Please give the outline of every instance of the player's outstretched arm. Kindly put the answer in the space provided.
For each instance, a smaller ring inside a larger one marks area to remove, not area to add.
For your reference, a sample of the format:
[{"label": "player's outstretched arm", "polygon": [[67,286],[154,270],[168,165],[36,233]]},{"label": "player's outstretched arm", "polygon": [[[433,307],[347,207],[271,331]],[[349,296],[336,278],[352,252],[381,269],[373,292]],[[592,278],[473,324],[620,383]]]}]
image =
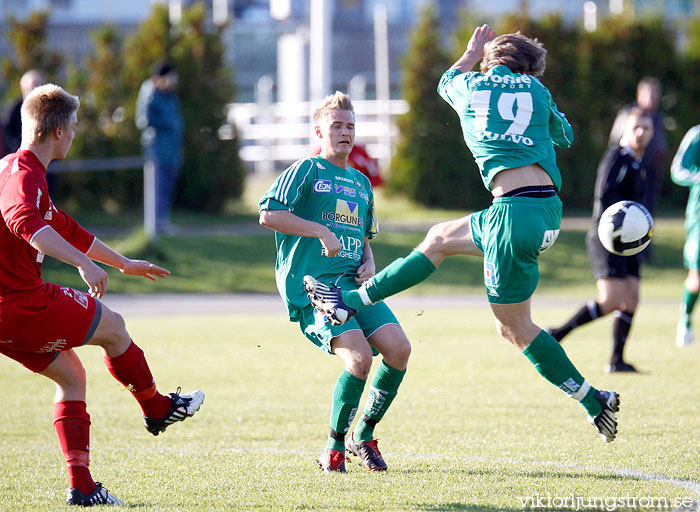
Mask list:
[{"label": "player's outstretched arm", "polygon": [[157,266],[145,260],[134,260],[126,257],[115,251],[95,237],[94,242],[87,254],[90,258],[118,269],[125,274],[143,277],[154,281],[158,278],[162,278],[167,277],[170,273],[167,269]]},{"label": "player's outstretched arm", "polygon": [[485,24],[476,28],[469,41],[466,49],[464,53],[452,67],[452,69],[458,69],[463,72],[467,72],[471,70],[478,61],[483,57],[484,47],[487,43],[495,38],[496,34],[488,24]]},{"label": "player's outstretched arm", "polygon": [[341,251],[342,245],[335,235],[325,226],[316,222],[307,220],[300,217],[287,210],[262,210],[260,213],[259,223],[264,226],[279,232],[291,235],[318,238],[322,246],[325,255],[330,257],[335,256]]},{"label": "player's outstretched arm", "polygon": [[92,296],[100,298],[107,290],[108,286],[108,274],[93,262],[88,255],[84,254],[69,243],[57,232],[50,226],[46,226],[35,233],[32,237],[30,244],[38,251],[72,265],[77,268],[82,278],[89,287],[88,291]]}]

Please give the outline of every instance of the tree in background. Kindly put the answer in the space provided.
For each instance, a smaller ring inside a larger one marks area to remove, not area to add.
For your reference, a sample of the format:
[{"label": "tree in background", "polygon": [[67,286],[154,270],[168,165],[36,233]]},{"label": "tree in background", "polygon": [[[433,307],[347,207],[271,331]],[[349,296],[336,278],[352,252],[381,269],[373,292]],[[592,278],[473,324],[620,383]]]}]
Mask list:
[{"label": "tree in background", "polygon": [[135,100],[141,83],[149,76],[152,64],[159,60],[170,60],[179,73],[178,94],[181,100],[185,123],[185,147],[184,164],[180,174],[175,205],[197,211],[221,212],[229,199],[240,197],[244,186],[245,169],[238,156],[238,143],[236,139],[222,140],[219,136],[219,129],[225,122],[225,106],[235,97],[235,87],[230,71],[223,66],[224,49],[221,38],[221,28],[212,29],[206,25],[206,7],[201,2],[183,11],[182,22],[177,26],[169,26],[167,5],[156,5],[151,15],[126,42],[123,57],[125,78],[132,92],[127,112],[128,119],[133,120]]},{"label": "tree in background", "polygon": [[398,119],[400,137],[395,155],[392,160],[392,173],[387,183],[388,189],[403,192],[421,204],[451,208],[465,208],[478,209],[484,206],[485,196],[478,169],[471,158],[463,139],[458,117],[448,104],[437,95],[437,85],[442,74],[453,62],[441,48],[437,17],[433,8],[429,7],[422,12],[420,20],[413,34],[410,48],[404,60],[403,96],[409,104],[411,110]]},{"label": "tree in background", "polygon": [[[220,26],[213,31],[208,31],[205,23],[206,9],[201,3],[184,12],[183,21],[184,28],[172,46],[172,56],[181,75],[179,92],[183,102],[183,112],[185,119],[185,158],[178,193],[181,205],[189,209],[216,212],[221,211],[230,197],[239,197],[242,193],[246,171],[238,155],[239,145],[235,138],[224,140],[219,136],[219,128],[226,123],[226,105],[235,97],[236,91],[230,71],[223,66],[224,50]],[[197,167],[200,172],[187,172]]]},{"label": "tree in background", "polygon": [[[212,28],[206,22],[206,7],[200,3],[183,10],[182,23],[172,28],[169,22],[167,5],[155,5],[150,17],[123,41],[114,27],[104,26],[93,35],[94,51],[81,65],[73,65],[66,73],[67,81],[58,80],[60,56],[46,49],[46,26],[49,15],[35,12],[25,22],[10,20],[8,35],[15,49],[16,60],[4,59],[2,65],[3,76],[17,90],[19,78],[30,66],[43,71],[49,79],[65,84],[69,91],[78,94],[81,100],[80,121],[70,158],[89,158],[141,155],[140,134],[134,124],[135,102],[141,83],[149,76],[153,62],[166,59],[173,62],[180,75],[178,92],[185,117],[185,162],[181,173],[175,207],[217,213],[224,211],[228,201],[241,197],[246,171],[238,156],[238,141],[230,136],[225,140],[219,137],[219,129],[225,122],[225,107],[234,97],[236,92],[231,71],[225,68],[223,61],[224,49],[221,39],[221,28]],[[57,185],[61,202],[76,211],[84,207],[93,210],[97,204],[110,213],[132,211],[143,203],[143,178],[139,168],[133,172],[69,173],[61,175]]]},{"label": "tree in background", "polygon": [[[562,192],[572,205],[589,209],[592,202],[597,161],[606,149],[611,128],[618,110],[634,101],[639,80],[646,76],[656,77],[662,82],[664,98],[662,109],[666,112],[667,128],[673,128],[674,119],[679,113],[674,107],[677,97],[686,93],[678,88],[681,56],[674,44],[674,37],[660,19],[646,19],[642,21],[632,21],[619,17],[602,20],[598,30],[592,33],[580,31],[577,75],[573,76],[581,95],[577,97],[565,96],[572,106],[571,115],[580,121],[577,136],[581,136],[581,141],[573,147],[569,154],[561,153],[562,168],[570,172],[570,178]],[[670,175],[666,173],[660,206],[673,204],[679,187],[671,187]],[[677,130],[669,129],[667,133],[669,152],[666,168],[670,165],[670,157],[680,141]],[[560,89],[559,94],[565,93],[566,89]]]},{"label": "tree in background", "polygon": [[[127,118],[126,107],[132,92],[125,82],[121,58],[124,42],[114,27],[107,24],[92,34],[95,52],[86,59],[82,67],[73,69],[68,73],[67,89],[80,97],[79,125],[70,155],[71,158],[97,158],[138,155],[140,151],[139,135],[133,122]],[[72,209],[98,204],[106,211],[113,214],[138,208],[143,202],[143,178],[139,167],[132,172],[114,171],[95,173],[74,173],[62,175],[57,182],[57,194],[63,204]]]},{"label": "tree in background", "polygon": [[14,48],[13,58],[6,56],[2,58],[1,73],[7,86],[4,92],[4,103],[21,97],[19,83],[21,77],[28,69],[35,69],[41,71],[48,81],[55,80],[62,64],[62,59],[59,53],[51,51],[46,47],[46,32],[49,14],[45,12],[34,12],[25,20],[18,20],[11,16],[6,20],[7,31],[6,36],[11,42]]}]

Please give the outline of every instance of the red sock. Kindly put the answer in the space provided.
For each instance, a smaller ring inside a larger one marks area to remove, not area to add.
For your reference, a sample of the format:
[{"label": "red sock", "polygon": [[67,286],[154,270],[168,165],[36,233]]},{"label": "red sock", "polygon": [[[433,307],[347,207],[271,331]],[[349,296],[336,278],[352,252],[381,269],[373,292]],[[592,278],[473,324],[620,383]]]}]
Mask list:
[{"label": "red sock", "polygon": [[168,412],[172,403],[170,399],[158,392],[153,378],[142,350],[132,341],[127,350],[122,354],[114,358],[105,357],[106,366],[115,379],[125,385],[139,403],[145,416],[157,419],[163,418]]},{"label": "red sock", "polygon": [[69,475],[71,488],[76,488],[86,495],[92,492],[97,487],[89,472],[89,439],[90,417],[86,410],[86,403],[82,401],[62,401],[54,404],[54,425],[66,463]]}]

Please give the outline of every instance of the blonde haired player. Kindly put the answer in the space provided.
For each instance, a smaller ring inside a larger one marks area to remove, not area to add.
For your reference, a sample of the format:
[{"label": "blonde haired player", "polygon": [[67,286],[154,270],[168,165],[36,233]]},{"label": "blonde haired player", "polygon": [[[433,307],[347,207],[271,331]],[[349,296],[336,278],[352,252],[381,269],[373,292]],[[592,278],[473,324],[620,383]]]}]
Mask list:
[{"label": "blonde haired player", "polygon": [[[82,345],[101,346],[107,368],[114,377],[128,389],[142,408],[146,429],[156,436],[171,424],[192,416],[202,404],[205,396],[200,390],[185,394],[174,393],[164,396],[158,391],[143,352],[130,338],[122,318],[98,300],[108,289],[108,275],[93,260],[118,268],[122,273],[154,280],[168,276],[168,271],[147,261],[130,259],[112,250],[52,203],[47,190],[46,169],[52,160],[64,158],[71,146],[75,133],[79,100],[58,86],[50,84],[35,88],[25,99],[22,108],[22,143],[18,151],[0,160],[0,210],[3,221],[0,226],[0,353],[55,382],[54,424],[69,474],[70,486],[66,502],[70,505],[87,506],[123,503],[98,482],[94,481],[89,469],[89,438],[90,418],[86,408],[86,380],[85,371],[74,349]],[[75,266],[88,287],[88,293],[42,281],[41,266],[45,254]]]},{"label": "blonde haired player", "polygon": [[[374,438],[374,428],[383,417],[397,393],[405,372],[410,352],[410,344],[391,310],[382,301],[367,308],[345,325],[333,325],[315,310],[305,292],[302,277],[313,270],[323,282],[351,290],[374,275],[375,266],[369,242],[378,233],[372,188],[368,178],[346,164],[355,140],[355,117],[351,99],[340,91],[324,99],[314,112],[314,130],[321,146],[320,155],[297,161],[284,171],[260,200],[260,223],[274,230],[277,250],[276,280],[280,294],[286,303],[290,320],[298,323],[305,336],[325,352],[339,356],[345,366],[337,380],[332,396],[329,438],[318,462],[324,472],[345,472],[345,447],[360,458],[367,469],[379,471],[388,469]],[[355,429],[346,440],[371,368],[373,355],[382,354],[383,358],[371,380],[367,402]]]}]

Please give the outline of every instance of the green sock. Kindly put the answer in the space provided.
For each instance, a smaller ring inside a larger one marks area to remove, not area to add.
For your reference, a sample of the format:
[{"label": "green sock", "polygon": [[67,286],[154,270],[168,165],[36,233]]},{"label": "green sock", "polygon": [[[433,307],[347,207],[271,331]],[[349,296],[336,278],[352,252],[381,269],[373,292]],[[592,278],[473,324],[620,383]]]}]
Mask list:
[{"label": "green sock", "polygon": [[597,417],[601,411],[601,406],[594,396],[596,390],[589,385],[574,366],[559,343],[550,335],[542,330],[523,353],[533,364],[538,372],[548,381],[563,391],[571,397],[579,401],[586,410],[590,416]]},{"label": "green sock", "polygon": [[[359,290],[342,291],[342,299],[348,306],[359,309],[368,304],[377,302],[411,287],[421,282],[431,275],[436,269],[435,265],[421,252],[414,250],[406,257],[395,260],[372,278]],[[366,291],[366,297],[363,301],[362,291]]]},{"label": "green sock", "polygon": [[683,289],[682,300],[682,304],[683,320],[685,323],[686,327],[690,328],[691,320],[691,316],[696,303],[698,298],[698,293],[691,293],[684,285]]},{"label": "green sock", "polygon": [[333,394],[330,421],[330,433],[326,447],[326,451],[336,449],[342,452],[345,448],[345,436],[348,431],[358,409],[359,404],[366,381],[352,375],[345,370],[343,370],[336,382]]},{"label": "green sock", "polygon": [[354,440],[358,442],[364,442],[369,441],[373,438],[375,425],[381,420],[396,396],[400,385],[407,370],[398,370],[390,366],[383,360],[382,360],[374,375],[370,385],[367,400],[364,411],[354,431]]}]

